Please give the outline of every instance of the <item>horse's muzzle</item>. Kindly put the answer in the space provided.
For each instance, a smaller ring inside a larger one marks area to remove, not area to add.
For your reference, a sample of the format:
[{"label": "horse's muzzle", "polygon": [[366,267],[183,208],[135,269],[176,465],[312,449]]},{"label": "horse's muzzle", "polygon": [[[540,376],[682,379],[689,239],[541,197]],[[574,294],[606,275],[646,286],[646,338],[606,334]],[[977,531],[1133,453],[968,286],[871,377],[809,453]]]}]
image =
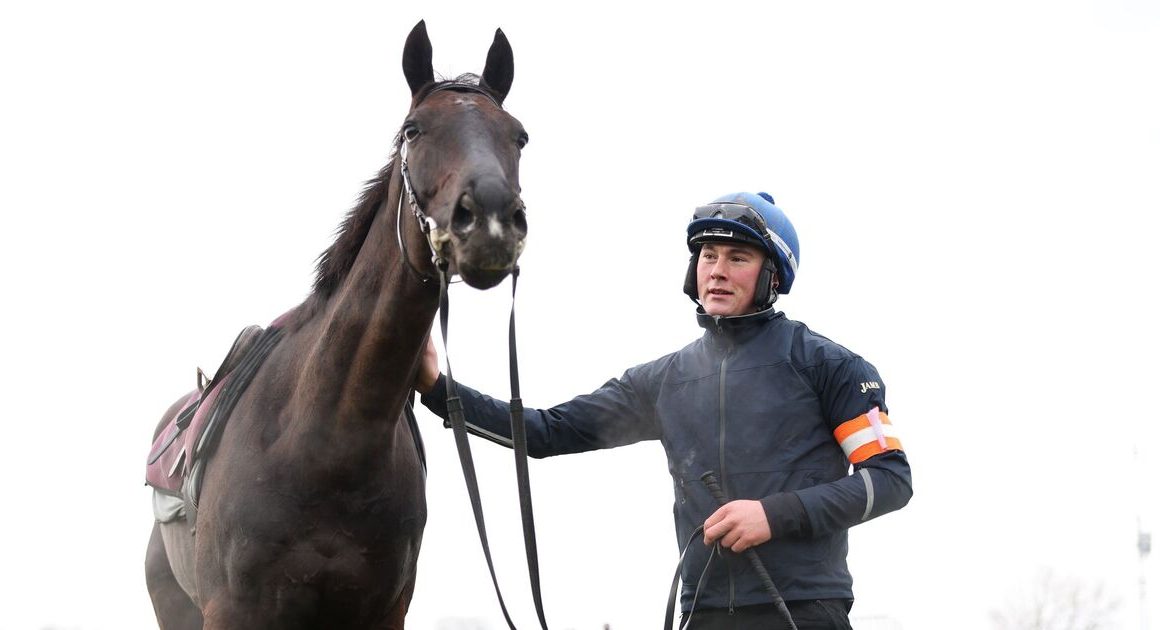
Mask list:
[{"label": "horse's muzzle", "polygon": [[506,180],[496,177],[483,177],[473,181],[458,197],[450,222],[450,228],[458,273],[468,285],[481,289],[491,288],[500,282],[512,271],[521,252],[528,230],[524,205],[517,192]]}]

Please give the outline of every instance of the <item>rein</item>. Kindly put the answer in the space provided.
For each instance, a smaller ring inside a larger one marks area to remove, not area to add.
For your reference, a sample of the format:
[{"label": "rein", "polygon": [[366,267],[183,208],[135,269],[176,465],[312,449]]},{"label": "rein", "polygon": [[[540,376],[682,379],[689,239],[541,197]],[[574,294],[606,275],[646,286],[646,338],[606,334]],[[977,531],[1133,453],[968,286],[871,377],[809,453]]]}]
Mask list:
[{"label": "rein", "polygon": [[[745,550],[744,554],[757,574],[765,590],[769,594],[785,625],[788,630],[798,629],[781,595],[755,549],[751,547]],[[686,553],[698,535],[703,533],[705,526],[701,525],[695,530],[682,550],[671,585],[666,608],[664,630],[671,630],[674,618],[678,587]],[[691,606],[685,623],[680,630],[685,630],[692,621],[697,602],[710,567],[715,556],[722,554],[720,540],[714,545],[697,582]],[[721,488],[713,471],[706,471],[701,477],[702,482],[720,506],[724,506],[729,500]]]},{"label": "rein", "polygon": [[[424,212],[414,192],[407,160],[409,142],[404,135],[400,152],[400,170],[406,198],[432,253],[432,262],[437,269],[440,291],[439,305],[441,333],[445,350],[446,372],[445,377],[447,409],[482,548],[501,610],[509,628],[515,630],[515,626],[508,611],[499,586],[488,541],[477,477],[470,447],[463,408],[452,373],[448,347],[449,287],[450,281],[449,262],[443,254],[443,247],[450,239],[450,233]],[[515,294],[519,268],[517,264],[512,270],[512,305],[509,323],[509,368],[512,397],[510,403],[512,438],[524,538],[532,595],[540,627],[547,630],[540,588],[538,560],[527,458],[526,428],[523,422],[523,408],[519,393],[518,370],[515,335]],[[405,264],[424,283],[435,278],[417,270],[411,263],[402,237],[401,220],[404,195],[400,195],[396,221],[396,233]],[[484,95],[498,107],[499,103],[486,91],[472,86],[456,84],[436,87],[426,96],[442,90],[466,90]]]}]

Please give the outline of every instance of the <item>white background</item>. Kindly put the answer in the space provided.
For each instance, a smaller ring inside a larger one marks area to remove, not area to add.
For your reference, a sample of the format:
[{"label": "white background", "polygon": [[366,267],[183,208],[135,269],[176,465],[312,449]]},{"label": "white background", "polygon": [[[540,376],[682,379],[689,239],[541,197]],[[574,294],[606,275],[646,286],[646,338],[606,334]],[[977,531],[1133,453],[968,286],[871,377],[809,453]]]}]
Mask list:
[{"label": "white background", "polygon": [[[195,365],[213,369],[243,325],[268,322],[307,296],[316,258],[369,177],[383,164],[410,98],[399,62],[406,33],[426,17],[438,74],[480,71],[495,28],[503,27],[515,50],[516,76],[507,107],[531,133],[520,173],[531,226],[517,303],[525,403],[544,407],[591,390],[628,367],[678,348],[699,333],[680,287],[687,258],[682,232],[693,207],[729,191],[767,189],[795,222],[802,244],[801,273],[781,309],[875,362],[888,386],[890,409],[914,468],[915,496],[907,509],[851,530],[857,618],[894,628],[981,628],[1044,568],[1104,585],[1121,603],[1114,627],[1138,628],[1136,523],[1157,527],[1157,391],[1156,220],[1160,158],[1160,8],[1146,0],[890,2],[660,4],[430,3],[421,9],[383,2],[317,7],[299,3],[13,2],[0,7],[0,259],[4,296],[0,357],[0,629],[154,627],[141,566],[152,517],[142,469],[154,423],[170,402],[193,386]],[[676,558],[669,479],[658,443],[531,463],[546,608],[552,628],[625,630],[658,626]],[[504,628],[485,570],[449,431],[423,410],[421,418],[429,456],[429,516],[409,628]],[[451,347],[459,379],[506,398],[507,284],[487,294],[456,286]],[[509,451],[475,442],[492,540],[506,594],[520,627],[532,627]],[[1145,568],[1153,591],[1160,589],[1154,558]]]}]

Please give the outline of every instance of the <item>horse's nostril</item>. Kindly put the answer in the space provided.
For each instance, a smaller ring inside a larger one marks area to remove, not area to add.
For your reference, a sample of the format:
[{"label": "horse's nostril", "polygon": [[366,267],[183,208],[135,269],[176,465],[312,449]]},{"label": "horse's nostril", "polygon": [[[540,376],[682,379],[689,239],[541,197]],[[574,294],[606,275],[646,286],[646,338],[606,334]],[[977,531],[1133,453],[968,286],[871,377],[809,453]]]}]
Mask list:
[{"label": "horse's nostril", "polygon": [[451,226],[454,231],[462,233],[468,231],[471,227],[474,221],[474,213],[461,201],[456,206],[452,216],[452,221]]},{"label": "horse's nostril", "polygon": [[525,209],[521,208],[514,212],[512,220],[515,228],[520,234],[527,234],[527,225]]}]

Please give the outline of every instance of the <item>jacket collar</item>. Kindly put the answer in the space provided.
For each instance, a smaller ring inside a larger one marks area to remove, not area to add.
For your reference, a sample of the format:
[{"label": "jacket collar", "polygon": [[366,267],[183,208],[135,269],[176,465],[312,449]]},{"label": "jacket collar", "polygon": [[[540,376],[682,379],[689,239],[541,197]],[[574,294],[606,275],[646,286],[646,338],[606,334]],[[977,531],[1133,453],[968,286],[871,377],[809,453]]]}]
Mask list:
[{"label": "jacket collar", "polygon": [[696,316],[699,325],[706,330],[708,335],[712,338],[722,338],[732,341],[739,341],[749,337],[764,326],[768,322],[785,317],[784,313],[776,311],[772,306],[763,310],[751,314],[735,316],[714,316],[706,314],[702,307],[698,307]]}]

